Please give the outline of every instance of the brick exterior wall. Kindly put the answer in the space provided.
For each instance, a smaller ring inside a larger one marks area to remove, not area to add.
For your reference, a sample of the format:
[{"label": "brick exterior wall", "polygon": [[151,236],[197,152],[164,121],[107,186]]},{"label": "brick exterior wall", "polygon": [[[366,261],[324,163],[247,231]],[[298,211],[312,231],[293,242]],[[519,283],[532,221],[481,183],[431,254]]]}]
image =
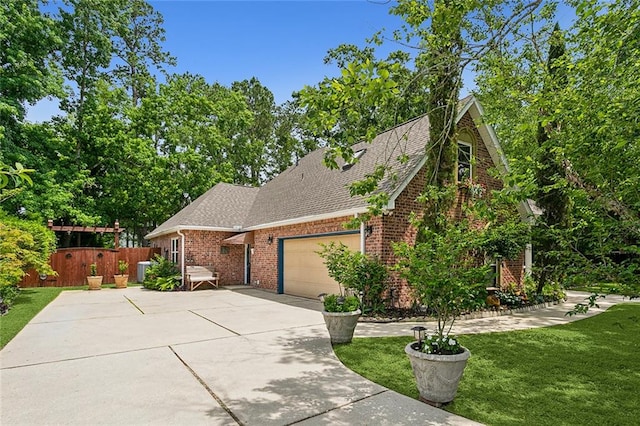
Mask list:
[{"label": "brick exterior wall", "polygon": [[[345,231],[344,223],[352,217],[336,218],[292,225],[277,227],[254,231],[254,252],[251,264],[251,282],[254,286],[275,291],[277,290],[278,276],[278,239],[282,238],[317,234],[321,234]],[[269,236],[273,236],[273,244],[268,244]]]},{"label": "brick exterior wall", "polygon": [[[373,218],[367,225],[372,227],[372,235],[366,238],[365,248],[367,253],[379,256],[388,265],[394,265],[397,260],[393,254],[392,243],[398,241],[404,241],[414,245],[416,237],[416,230],[408,221],[409,213],[421,211],[422,206],[415,200],[424,188],[425,180],[424,168],[410,181],[404,191],[396,198],[394,210],[380,217]],[[344,225],[351,217],[336,218],[254,231],[254,243],[252,247],[250,284],[265,289],[276,291],[278,282],[278,239],[289,237],[345,231]],[[228,254],[222,254],[220,248],[224,239],[235,233],[199,231],[184,231],[187,249],[185,255],[185,264],[190,265],[213,265],[220,273],[220,285],[239,284],[244,283],[244,245],[228,245]],[[467,136],[474,140],[473,146],[475,158],[473,177],[474,182],[483,184],[489,191],[502,188],[502,182],[490,176],[488,170],[493,167],[493,163],[469,112],[459,122],[459,129],[466,129]],[[503,262],[501,266],[501,288],[511,285],[522,286],[524,254],[520,259]],[[410,306],[413,301],[411,290],[405,281],[399,278],[397,274],[392,276],[391,285],[395,287],[401,306]],[[176,233],[153,240],[153,247],[161,247],[163,255],[170,250],[170,239],[178,236]],[[461,217],[461,206],[468,197],[467,189],[460,188],[452,214],[457,217]],[[268,243],[271,235],[272,242]]]},{"label": "brick exterior wall", "polygon": [[[213,266],[220,275],[219,285],[243,284],[244,280],[244,245],[231,245],[222,242],[225,239],[236,234],[232,232],[193,231],[182,231],[185,237],[185,265]],[[162,255],[166,257],[170,254],[170,242],[172,238],[178,238],[180,246],[183,239],[176,233],[172,233],[152,240],[152,246],[161,248]],[[182,259],[179,254],[178,265]],[[182,247],[178,246],[181,253]],[[224,246],[224,252],[220,248]]]}]

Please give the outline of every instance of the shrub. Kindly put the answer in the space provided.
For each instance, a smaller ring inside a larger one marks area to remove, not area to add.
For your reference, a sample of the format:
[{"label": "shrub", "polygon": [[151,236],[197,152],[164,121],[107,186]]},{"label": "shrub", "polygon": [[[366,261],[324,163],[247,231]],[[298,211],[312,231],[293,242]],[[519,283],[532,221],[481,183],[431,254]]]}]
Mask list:
[{"label": "shrub", "polygon": [[159,255],[156,255],[151,266],[146,271],[143,286],[148,289],[163,291],[172,291],[177,289],[180,285],[181,275],[177,265],[171,262]]},{"label": "shrub", "polygon": [[[489,266],[480,264],[477,258],[477,232],[463,223],[446,224],[440,232],[424,229],[424,237],[421,242],[411,246],[405,242],[394,244],[394,251],[399,259],[397,268],[412,288],[418,301],[429,309],[437,317],[437,327],[435,331],[434,341],[442,342],[456,341],[455,348],[447,346],[446,350],[454,353],[463,351],[457,342],[449,333],[456,317],[473,308],[484,293]],[[444,345],[435,345],[434,349],[444,354]]]},{"label": "shrub", "polygon": [[17,294],[17,286],[30,268],[36,269],[40,273],[54,274],[54,272],[48,263],[50,254],[55,250],[55,234],[39,223],[10,216],[0,209],[0,296],[5,310],[10,307]]},{"label": "shrub", "polygon": [[125,275],[127,273],[129,265],[126,261],[122,260],[119,260],[118,263],[118,269],[121,275]]},{"label": "shrub", "polygon": [[351,312],[356,311],[359,307],[359,301],[357,297],[353,296],[348,296],[344,297],[336,294],[332,294],[324,296],[323,302],[325,311],[330,312]]},{"label": "shrub", "polygon": [[358,295],[362,294],[362,303],[364,312],[379,312],[384,310],[384,302],[381,295],[387,289],[388,270],[378,257],[373,257],[351,250],[344,244],[331,242],[327,245],[322,244],[322,250],[317,252],[325,261],[329,276],[339,283],[340,295],[344,295],[343,289],[347,289]]}]

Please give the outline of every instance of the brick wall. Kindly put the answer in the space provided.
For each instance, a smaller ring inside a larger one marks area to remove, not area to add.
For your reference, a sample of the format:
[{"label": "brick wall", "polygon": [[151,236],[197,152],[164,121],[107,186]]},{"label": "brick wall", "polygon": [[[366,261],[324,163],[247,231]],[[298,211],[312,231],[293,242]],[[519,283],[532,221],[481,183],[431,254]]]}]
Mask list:
[{"label": "brick wall", "polygon": [[[425,171],[421,169],[395,201],[395,209],[388,214],[373,218],[367,225],[372,227],[373,232],[366,240],[366,252],[379,256],[387,265],[393,265],[397,260],[393,254],[392,242],[405,241],[414,245],[417,231],[408,221],[409,212],[419,212],[423,207],[415,200],[423,190],[425,182]],[[277,291],[278,275],[278,239],[288,237],[345,231],[344,225],[351,217],[337,218],[254,231],[254,242],[251,258],[251,284],[269,290]],[[221,274],[221,285],[244,283],[244,245],[228,245],[228,254],[221,254],[220,249],[223,240],[235,233],[199,231],[184,231],[186,241],[185,264],[190,265],[213,265]],[[475,182],[483,184],[488,191],[502,188],[502,182],[490,176],[488,170],[493,167],[491,158],[469,113],[460,120],[459,127],[464,128],[474,141],[475,160],[473,177]],[[521,285],[523,276],[523,257],[517,260],[504,262],[501,271],[501,285],[505,286],[512,283]],[[413,300],[410,289],[397,275],[393,275],[391,282],[397,289],[400,302],[405,306],[410,305]],[[170,239],[178,234],[172,234],[153,240],[153,246],[161,248],[163,255],[170,250]],[[453,215],[460,217],[462,204],[466,201],[468,194],[463,187],[458,193]],[[271,235],[272,242],[268,243]]]},{"label": "brick wall", "polygon": [[[220,275],[220,285],[240,284],[244,283],[244,245],[227,245],[223,240],[236,234],[231,232],[194,231],[183,231],[185,238],[185,265],[213,266]],[[179,238],[179,245],[183,244],[182,239],[176,232],[154,239],[151,245],[161,248],[161,254],[166,257],[170,252],[170,242],[172,238]],[[223,254],[221,247],[225,247]],[[180,263],[180,255],[177,262]],[[180,252],[183,247],[179,247]]]},{"label": "brick wall", "polygon": [[[305,223],[278,227],[262,230],[258,230],[254,231],[254,251],[251,264],[251,284],[259,287],[276,291],[278,280],[278,239],[282,238],[307,235],[328,233],[345,231],[343,224],[352,217],[337,218]],[[268,239],[270,235],[273,236],[273,243],[268,245]]]}]

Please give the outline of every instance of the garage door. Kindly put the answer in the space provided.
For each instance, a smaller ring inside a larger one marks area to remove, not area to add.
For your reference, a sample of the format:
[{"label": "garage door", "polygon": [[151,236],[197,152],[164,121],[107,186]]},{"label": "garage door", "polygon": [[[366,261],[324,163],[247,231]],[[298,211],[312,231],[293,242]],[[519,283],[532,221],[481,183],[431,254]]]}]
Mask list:
[{"label": "garage door", "polygon": [[339,285],[328,276],[327,269],[322,259],[316,252],[322,249],[319,244],[328,244],[332,241],[341,242],[354,251],[360,251],[360,234],[349,234],[307,238],[283,240],[283,293],[305,297],[316,298],[321,293],[339,293]]}]

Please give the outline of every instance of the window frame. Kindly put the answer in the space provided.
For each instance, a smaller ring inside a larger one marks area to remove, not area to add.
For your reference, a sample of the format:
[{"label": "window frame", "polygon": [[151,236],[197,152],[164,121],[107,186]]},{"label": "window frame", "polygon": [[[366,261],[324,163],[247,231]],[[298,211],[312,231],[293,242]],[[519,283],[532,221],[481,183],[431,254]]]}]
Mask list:
[{"label": "window frame", "polygon": [[179,238],[177,237],[175,238],[171,238],[170,245],[170,261],[175,264],[178,264],[179,252]]},{"label": "window frame", "polygon": [[[458,183],[462,183],[465,181],[460,179],[460,160],[461,146],[468,147],[469,155],[468,167],[469,173],[468,179],[472,181],[474,174],[474,164],[473,166],[474,158],[474,150],[473,143],[460,140],[458,140],[457,143],[456,171],[456,179]],[[461,164],[467,164],[466,162]]]}]

